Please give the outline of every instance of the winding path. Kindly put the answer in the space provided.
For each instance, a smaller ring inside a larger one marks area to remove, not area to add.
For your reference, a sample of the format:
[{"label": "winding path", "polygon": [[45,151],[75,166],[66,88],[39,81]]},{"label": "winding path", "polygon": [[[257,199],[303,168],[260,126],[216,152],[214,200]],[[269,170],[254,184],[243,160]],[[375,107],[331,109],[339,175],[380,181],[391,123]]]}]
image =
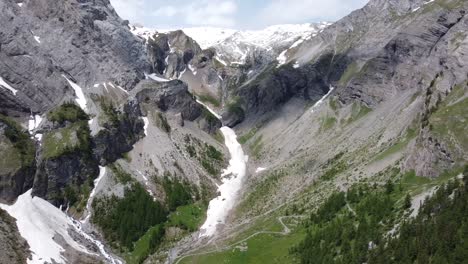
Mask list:
[{"label": "winding path", "polygon": [[256,232],[247,237],[232,244],[223,247],[219,247],[215,245],[216,249],[214,250],[197,253],[184,255],[180,256],[175,263],[175,264],[179,264],[182,260],[188,257],[210,254],[225,251],[231,249],[236,246],[245,242],[258,235],[263,234],[271,234],[282,235],[284,236],[290,234],[291,232],[290,228],[283,222],[284,219],[293,218],[304,218],[308,216],[298,215],[294,215],[292,216],[282,216],[277,218],[278,222],[282,225],[283,229],[284,230],[279,232],[277,231],[268,231],[264,230]]}]

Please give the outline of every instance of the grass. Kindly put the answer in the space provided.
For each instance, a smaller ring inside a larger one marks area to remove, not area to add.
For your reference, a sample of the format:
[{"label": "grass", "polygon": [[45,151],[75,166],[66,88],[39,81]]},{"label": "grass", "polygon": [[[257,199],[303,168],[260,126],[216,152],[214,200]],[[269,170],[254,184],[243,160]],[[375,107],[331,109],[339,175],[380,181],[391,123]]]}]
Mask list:
[{"label": "grass", "polygon": [[262,143],[263,138],[262,136],[258,136],[250,146],[250,149],[252,154],[255,159],[259,159],[260,158],[260,154],[262,150],[263,146],[263,141]]},{"label": "grass", "polygon": [[355,76],[355,74],[359,72],[359,68],[357,63],[355,62],[354,62],[349,65],[348,66],[345,71],[341,77],[339,81],[340,85],[344,86],[345,85]]},{"label": "grass", "polygon": [[[291,229],[291,233],[286,235],[276,234],[258,234],[252,237],[243,243],[237,244],[219,252],[207,254],[202,254],[204,250],[209,251],[213,250],[206,248],[200,251],[201,255],[184,258],[178,263],[183,264],[194,263],[194,264],[229,263],[238,264],[251,263],[295,263],[295,257],[289,254],[289,249],[294,245],[298,243],[304,239],[306,232],[302,225],[296,227],[290,225],[288,219],[283,219],[283,222]],[[257,219],[250,227],[233,238],[223,242],[223,245],[231,245],[249,237],[255,233],[264,231],[271,232],[280,232],[284,231],[282,226],[277,219],[277,215],[271,214],[271,215]],[[218,244],[218,249],[222,246]]]},{"label": "grass", "polygon": [[465,84],[456,86],[440,106],[436,112],[431,115],[429,121],[432,132],[447,143],[452,150],[456,149],[458,145],[462,147],[463,151],[468,152],[468,110],[468,98],[464,98],[463,100],[459,100],[459,98],[463,97],[466,92],[466,88]]},{"label": "grass", "polygon": [[175,212],[171,213],[171,214],[167,223],[168,226],[178,227],[192,232],[196,231],[200,226],[204,220],[206,216],[206,207],[202,204],[191,204],[189,205],[181,206],[177,208]]},{"label": "grass", "polygon": [[446,183],[453,178],[463,172],[463,167],[457,167],[449,171],[446,171],[440,174],[439,177],[433,179],[416,175],[414,170],[409,171],[403,174],[400,180],[400,183],[406,192],[410,192],[414,195],[421,193],[424,191],[436,186],[439,186]]},{"label": "grass", "polygon": [[0,143],[0,151],[1,155],[0,162],[0,174],[7,174],[9,173],[14,172],[20,168],[21,168],[21,156],[18,150],[16,149],[12,143],[2,137],[0,137],[1,138]]},{"label": "grass", "polygon": [[408,129],[406,134],[405,137],[396,143],[392,145],[379,154],[374,158],[374,161],[379,161],[384,159],[396,153],[398,153],[405,149],[409,142],[417,136],[417,134],[416,130],[412,129]]},{"label": "grass", "polygon": [[[35,159],[36,151],[35,144],[31,139],[29,133],[22,128],[15,120],[7,116],[0,114],[0,123],[3,123],[5,125],[4,132],[4,136],[7,138],[19,155],[19,159],[22,167],[31,167]],[[13,166],[11,158],[5,158],[4,164],[9,164]],[[7,145],[4,149],[10,149]]]},{"label": "grass", "polygon": [[321,126],[320,130],[322,131],[326,131],[334,127],[337,122],[337,119],[334,117],[325,117],[321,119]]},{"label": "grass", "polygon": [[220,101],[211,95],[209,94],[200,94],[202,95],[197,95],[198,99],[202,102],[204,103],[208,103],[216,107],[220,107],[221,105]]},{"label": "grass", "polygon": [[362,104],[354,102],[352,106],[351,115],[347,120],[346,123],[349,124],[360,119],[361,118],[365,116],[372,111],[372,109]]},{"label": "grass", "polygon": [[130,251],[125,258],[128,264],[138,264],[142,263],[142,260],[145,260],[148,255],[150,251],[150,242],[152,235],[152,233],[156,231],[159,227],[158,225],[149,229],[134,245],[134,249],[131,253]]},{"label": "grass", "polygon": [[252,264],[276,263],[280,264],[297,262],[293,256],[289,254],[289,248],[304,239],[306,233],[304,229],[285,236],[277,234],[260,234],[248,240],[244,243],[232,249],[216,253],[191,257],[183,259],[180,263],[207,264],[231,263],[234,264],[243,264],[247,263]]},{"label": "grass", "polygon": [[171,131],[171,127],[167,120],[167,118],[160,112],[158,112],[155,117],[155,123],[158,128],[159,128],[163,131],[169,134]]},{"label": "grass", "polygon": [[75,124],[53,131],[49,132],[44,135],[43,144],[43,152],[44,158],[49,159],[55,158],[60,156],[64,154],[69,150],[75,149],[79,145],[78,130],[79,124]]},{"label": "grass", "polygon": [[131,175],[124,170],[119,164],[115,163],[109,165],[108,166],[111,170],[116,180],[120,183],[125,184],[129,183],[134,182],[134,180]]},{"label": "grass", "polygon": [[338,109],[338,101],[335,97],[331,97],[329,100],[329,105],[332,110],[335,111]]}]

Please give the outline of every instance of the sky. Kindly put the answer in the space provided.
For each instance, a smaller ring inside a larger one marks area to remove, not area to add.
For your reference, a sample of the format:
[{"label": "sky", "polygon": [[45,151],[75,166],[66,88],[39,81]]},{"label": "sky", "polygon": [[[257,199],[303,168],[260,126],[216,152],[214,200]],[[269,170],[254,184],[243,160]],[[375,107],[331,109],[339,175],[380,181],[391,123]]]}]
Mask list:
[{"label": "sky", "polygon": [[119,15],[124,19],[128,19],[131,23],[143,25],[147,27],[163,29],[174,29],[201,26],[208,26],[239,29],[259,29],[270,25],[304,23],[310,22],[335,21],[355,10],[364,6],[369,0],[169,0],[110,0]]}]

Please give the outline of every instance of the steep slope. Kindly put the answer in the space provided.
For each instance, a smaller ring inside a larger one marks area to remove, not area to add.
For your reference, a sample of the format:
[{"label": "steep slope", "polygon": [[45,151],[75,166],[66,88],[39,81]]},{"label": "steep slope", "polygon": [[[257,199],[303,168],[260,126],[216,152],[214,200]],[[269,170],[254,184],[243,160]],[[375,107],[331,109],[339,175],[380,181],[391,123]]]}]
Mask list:
[{"label": "steep slope", "polygon": [[[241,200],[224,230],[203,246],[186,246],[179,263],[210,263],[217,259],[268,261],[272,255],[284,262],[292,262],[296,256],[289,254],[292,245],[301,242],[307,229],[298,220],[308,217],[332,194],[341,190],[348,190],[353,184],[385,187],[387,183],[398,185],[400,189],[392,198],[398,201],[392,212],[394,232],[399,232],[399,225],[407,218],[399,209],[406,195],[414,197],[414,204],[443,184],[463,173],[463,168],[467,162],[466,114],[460,111],[466,107],[467,84],[466,67],[466,12],[468,7],[465,1],[382,1],[376,0],[325,29],[312,39],[305,41],[285,52],[285,64],[274,62],[256,78],[233,90],[231,98],[236,98],[231,111],[242,114],[233,117],[242,142],[250,158],[248,179]],[[377,241],[366,241],[366,246]],[[224,121],[233,116],[225,115]]]}]

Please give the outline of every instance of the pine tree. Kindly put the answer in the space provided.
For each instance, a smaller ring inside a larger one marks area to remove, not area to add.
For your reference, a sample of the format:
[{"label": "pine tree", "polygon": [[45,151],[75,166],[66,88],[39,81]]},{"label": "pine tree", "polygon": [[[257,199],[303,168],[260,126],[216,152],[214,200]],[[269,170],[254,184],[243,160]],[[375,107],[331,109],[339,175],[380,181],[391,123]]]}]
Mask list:
[{"label": "pine tree", "polygon": [[404,209],[408,209],[411,208],[412,203],[411,202],[411,196],[408,194],[407,194],[404,201]]}]

